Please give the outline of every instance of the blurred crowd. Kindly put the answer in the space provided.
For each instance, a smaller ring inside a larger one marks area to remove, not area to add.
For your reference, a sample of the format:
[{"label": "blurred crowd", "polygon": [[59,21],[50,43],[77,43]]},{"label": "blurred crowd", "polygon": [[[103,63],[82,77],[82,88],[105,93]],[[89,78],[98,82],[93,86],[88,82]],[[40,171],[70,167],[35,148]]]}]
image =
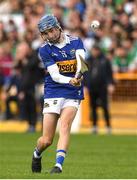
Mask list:
[{"label": "blurred crowd", "polygon": [[[42,44],[42,39],[40,38],[37,26],[38,21],[42,15],[49,13],[54,14],[58,19],[62,27],[65,31],[67,33],[81,37],[83,39],[84,45],[87,51],[87,60],[90,55],[92,47],[97,43],[104,54],[111,61],[113,72],[137,72],[137,4],[137,0],[22,0],[0,0],[0,86],[6,93],[1,97],[9,100],[9,94],[15,95],[17,90],[18,95],[16,100],[18,103],[18,99],[22,100],[27,88],[27,94],[30,87],[29,95],[27,101],[29,101],[32,94],[36,94],[35,91],[37,84],[41,84],[43,80],[43,71],[41,67],[41,64],[37,56],[38,47]],[[91,29],[90,25],[92,20],[99,20],[100,24],[100,29],[94,32]],[[16,91],[13,87],[11,93],[10,90],[11,84],[17,86]],[[35,104],[32,99],[33,105],[30,105],[30,111],[36,107],[32,107]],[[6,118],[10,117],[10,112],[7,111]],[[22,112],[20,118],[24,118]],[[40,102],[41,104],[41,95],[39,95]],[[21,105],[22,110],[23,105]]]}]

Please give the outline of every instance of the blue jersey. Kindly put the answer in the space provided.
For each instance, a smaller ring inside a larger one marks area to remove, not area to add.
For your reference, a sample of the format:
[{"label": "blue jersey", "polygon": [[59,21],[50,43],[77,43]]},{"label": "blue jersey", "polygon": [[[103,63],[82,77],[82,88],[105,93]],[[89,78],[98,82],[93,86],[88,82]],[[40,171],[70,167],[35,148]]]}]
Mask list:
[{"label": "blue jersey", "polygon": [[[65,75],[63,76],[73,77],[75,76],[77,63],[75,53],[76,50],[80,49],[84,49],[83,44],[80,38],[76,37],[72,37],[67,35],[66,34],[68,41],[64,47],[60,48],[57,47],[57,46],[47,43],[43,45],[39,48],[39,53],[40,57],[43,62],[45,69],[47,69],[47,67],[52,65],[56,63],[58,66],[60,74]],[[77,87],[73,86],[70,84],[64,84],[58,83],[52,80],[50,74],[47,74],[45,78],[44,91],[44,98],[59,98],[76,99],[80,99],[80,100],[84,98],[83,95],[83,83],[81,86]]]}]

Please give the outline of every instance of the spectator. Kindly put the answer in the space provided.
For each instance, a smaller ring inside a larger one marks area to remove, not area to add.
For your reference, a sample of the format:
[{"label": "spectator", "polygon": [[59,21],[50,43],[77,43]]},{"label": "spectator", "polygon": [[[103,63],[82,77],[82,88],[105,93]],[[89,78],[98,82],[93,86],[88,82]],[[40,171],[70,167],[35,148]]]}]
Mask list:
[{"label": "spectator", "polygon": [[0,46],[0,66],[1,72],[4,77],[4,83],[5,83],[9,80],[11,73],[12,66],[13,60],[11,53],[9,48],[10,48],[9,44],[6,42],[1,45],[3,46]]},{"label": "spectator", "polygon": [[39,64],[39,60],[36,52],[33,52],[29,45],[25,42],[21,42],[17,47],[16,59],[17,63],[21,66],[22,75],[21,86],[19,94],[19,98],[22,102],[24,106],[25,116],[26,114],[25,118],[27,119],[29,125],[28,132],[34,132],[36,127],[37,117],[36,107],[35,90],[35,86],[37,82],[39,77],[38,76],[37,71]]},{"label": "spectator", "polygon": [[114,89],[114,81],[113,81],[111,65],[109,61],[106,57],[101,51],[99,46],[95,44],[92,49],[91,52],[91,54],[87,61],[89,66],[89,71],[87,77],[88,80],[87,85],[89,90],[90,102],[90,110],[92,111],[92,115],[91,118],[93,121],[93,127],[92,129],[93,133],[97,133],[98,131],[98,127],[97,120],[98,122],[97,110],[98,106],[101,106],[103,108],[105,121],[106,122],[107,132],[109,133],[111,132],[111,128],[110,117],[108,106],[108,95],[112,93]]},{"label": "spectator", "polygon": [[113,71],[115,72],[119,72],[121,73],[128,72],[128,68],[129,68],[130,61],[127,57],[127,53],[126,49],[122,46],[118,46],[120,47],[117,47],[114,53],[115,54],[113,60],[112,59]]},{"label": "spectator", "polygon": [[18,96],[20,90],[21,84],[21,67],[19,65],[15,65],[13,69],[13,73],[10,78],[9,82],[5,84],[4,89],[5,92],[4,93],[5,95],[4,96],[6,105],[5,110],[6,108],[5,113],[5,117],[3,117],[7,120],[8,119],[14,119],[15,117],[13,113],[12,114],[11,105],[10,107],[11,102],[15,102],[17,106],[18,114],[18,118],[21,119],[23,118],[23,110],[20,102]]}]

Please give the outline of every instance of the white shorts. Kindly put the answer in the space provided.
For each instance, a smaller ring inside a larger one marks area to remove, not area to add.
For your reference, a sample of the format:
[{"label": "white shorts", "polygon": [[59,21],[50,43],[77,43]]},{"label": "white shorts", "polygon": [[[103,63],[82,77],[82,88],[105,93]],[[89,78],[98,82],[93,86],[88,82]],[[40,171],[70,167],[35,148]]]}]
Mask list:
[{"label": "white shorts", "polygon": [[80,100],[74,99],[57,98],[56,98],[51,98],[47,99],[44,99],[44,101],[43,114],[48,113],[55,113],[60,114],[61,110],[66,107],[71,107],[69,106],[74,107],[76,107],[78,109],[80,104]]}]

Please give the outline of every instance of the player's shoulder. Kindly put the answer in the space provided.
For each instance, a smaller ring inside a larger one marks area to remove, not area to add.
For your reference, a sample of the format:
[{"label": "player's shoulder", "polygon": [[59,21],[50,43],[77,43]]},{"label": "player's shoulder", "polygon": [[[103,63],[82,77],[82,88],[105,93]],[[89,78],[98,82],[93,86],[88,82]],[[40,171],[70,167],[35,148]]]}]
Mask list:
[{"label": "player's shoulder", "polygon": [[80,38],[76,36],[68,35],[67,35],[71,43],[71,41],[78,41]]},{"label": "player's shoulder", "polygon": [[50,52],[50,48],[48,43],[46,42],[44,42],[39,48],[39,53],[43,53],[43,51],[45,55],[45,52]]},{"label": "player's shoulder", "polygon": [[80,37],[69,35],[69,40],[70,44],[71,44],[75,46],[77,46],[82,43],[82,41]]},{"label": "player's shoulder", "polygon": [[48,44],[49,43],[45,42],[41,44],[40,49],[42,49],[48,46]]}]

